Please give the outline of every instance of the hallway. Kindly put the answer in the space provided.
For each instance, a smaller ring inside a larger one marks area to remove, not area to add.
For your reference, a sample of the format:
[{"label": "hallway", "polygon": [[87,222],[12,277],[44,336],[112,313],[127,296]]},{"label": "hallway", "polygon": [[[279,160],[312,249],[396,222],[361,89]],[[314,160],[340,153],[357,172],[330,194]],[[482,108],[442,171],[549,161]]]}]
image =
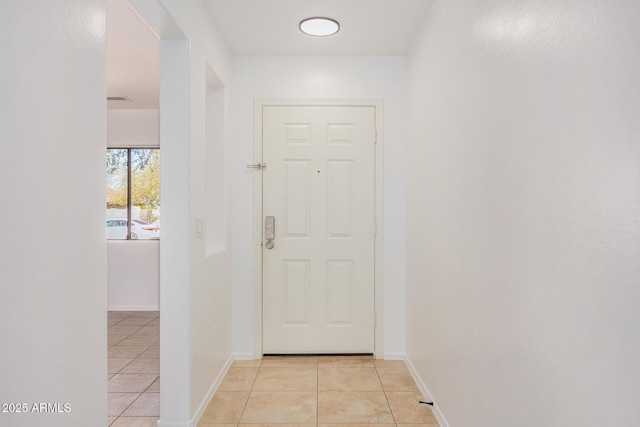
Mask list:
[{"label": "hallway", "polygon": [[[162,353],[161,427],[193,427],[200,423],[218,423],[377,424],[410,424],[395,405],[395,393],[405,393],[414,407],[414,391],[388,389],[384,367],[368,359],[363,367],[331,367],[316,359],[309,366],[278,367],[276,359],[256,366],[230,363],[263,355],[263,233],[266,213],[260,207],[261,177],[276,167],[263,158],[262,105],[303,101],[312,104],[374,102],[381,107],[375,158],[382,175],[370,231],[382,242],[375,249],[375,355],[380,359],[405,361],[420,390],[436,407],[422,408],[417,423],[434,425],[431,410],[441,427],[538,427],[542,407],[545,427],[637,426],[640,389],[640,279],[640,1],[565,1],[325,0],[119,0],[143,19],[160,41],[160,116],[153,128],[162,149],[162,243],[159,247],[159,304],[113,303],[115,272],[106,263],[111,246],[141,249],[150,242],[105,242],[105,149],[111,138],[107,96],[139,100],[133,93],[107,85],[107,4],[106,0],[6,1],[2,3],[3,61],[0,82],[2,127],[2,276],[0,398],[7,406],[0,424],[15,427],[103,426],[110,416],[114,427],[142,415],[135,409],[143,397],[158,398],[154,383],[160,374],[142,356]],[[157,325],[112,323],[144,321],[110,317],[112,368],[107,374],[105,309],[162,309],[162,347],[151,337],[137,349],[130,338]],[[309,37],[298,29],[300,21],[315,15],[337,19],[342,29],[332,38]],[[282,412],[269,399],[293,396],[307,406],[297,414]],[[348,416],[343,395],[375,397],[376,405],[360,400],[361,413]],[[147,280],[132,255],[122,253],[122,263]],[[17,411],[37,403],[65,411]],[[107,394],[122,393],[122,405],[108,407]],[[286,231],[279,216],[275,228],[278,240]],[[290,184],[305,185],[306,172]],[[134,375],[142,382],[127,387]]]},{"label": "hallway", "polygon": [[200,420],[199,426],[258,424],[264,425],[293,424],[308,426],[341,425],[348,424],[355,426],[364,424],[388,427],[409,424],[439,426],[429,407],[417,402],[423,398],[403,361],[376,360],[367,356],[323,357],[273,357],[261,360],[234,362]]}]

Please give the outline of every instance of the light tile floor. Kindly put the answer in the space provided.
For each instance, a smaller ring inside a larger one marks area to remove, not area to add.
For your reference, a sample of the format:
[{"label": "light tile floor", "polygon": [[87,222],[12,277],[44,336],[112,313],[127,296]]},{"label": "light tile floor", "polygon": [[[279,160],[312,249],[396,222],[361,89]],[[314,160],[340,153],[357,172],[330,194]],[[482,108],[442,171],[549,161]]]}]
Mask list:
[{"label": "light tile floor", "polygon": [[235,361],[200,419],[199,427],[234,427],[252,423],[250,427],[263,427],[278,424],[295,424],[299,427],[353,427],[415,427],[421,425],[428,427],[437,427],[438,423],[429,406],[417,403],[422,397],[404,362],[376,360],[370,357],[269,357],[256,361]]},{"label": "light tile floor", "polygon": [[108,426],[113,427],[156,427],[160,412],[159,351],[159,311],[108,311]]}]

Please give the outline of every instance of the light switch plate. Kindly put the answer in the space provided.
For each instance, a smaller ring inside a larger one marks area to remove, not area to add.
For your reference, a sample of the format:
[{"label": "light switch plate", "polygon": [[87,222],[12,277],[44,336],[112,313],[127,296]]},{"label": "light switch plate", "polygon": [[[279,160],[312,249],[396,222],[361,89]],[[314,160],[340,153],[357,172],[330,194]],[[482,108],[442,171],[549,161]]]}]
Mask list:
[{"label": "light switch plate", "polygon": [[200,217],[195,217],[194,220],[194,237],[199,238],[203,236],[204,234],[204,218]]}]

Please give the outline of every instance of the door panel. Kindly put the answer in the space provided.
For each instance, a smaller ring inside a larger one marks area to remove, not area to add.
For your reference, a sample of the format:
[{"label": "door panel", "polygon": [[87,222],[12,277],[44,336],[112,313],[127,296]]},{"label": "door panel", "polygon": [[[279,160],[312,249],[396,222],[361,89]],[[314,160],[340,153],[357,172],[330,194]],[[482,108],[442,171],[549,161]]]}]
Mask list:
[{"label": "door panel", "polygon": [[275,238],[272,250],[263,245],[263,353],[268,354],[299,353],[372,353],[374,348],[374,277],[375,107],[327,106],[264,106],[263,111],[263,161],[267,166],[263,173],[263,216],[275,216]]}]

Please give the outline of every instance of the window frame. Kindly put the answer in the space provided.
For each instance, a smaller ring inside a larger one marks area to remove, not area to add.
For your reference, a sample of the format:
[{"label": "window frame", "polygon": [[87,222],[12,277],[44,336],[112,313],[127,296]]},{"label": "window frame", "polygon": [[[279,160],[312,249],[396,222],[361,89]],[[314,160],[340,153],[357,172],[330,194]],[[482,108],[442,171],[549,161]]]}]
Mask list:
[{"label": "window frame", "polygon": [[[151,240],[160,240],[160,237],[152,239],[131,239],[132,209],[131,197],[132,193],[132,167],[131,162],[132,154],[131,156],[132,150],[158,150],[160,153],[160,146],[108,146],[106,150],[126,150],[127,152],[127,211],[126,224],[127,230],[125,238],[120,239],[118,238],[106,238],[107,240],[120,241]],[[116,218],[113,220],[125,220],[123,217],[122,219]]]}]

